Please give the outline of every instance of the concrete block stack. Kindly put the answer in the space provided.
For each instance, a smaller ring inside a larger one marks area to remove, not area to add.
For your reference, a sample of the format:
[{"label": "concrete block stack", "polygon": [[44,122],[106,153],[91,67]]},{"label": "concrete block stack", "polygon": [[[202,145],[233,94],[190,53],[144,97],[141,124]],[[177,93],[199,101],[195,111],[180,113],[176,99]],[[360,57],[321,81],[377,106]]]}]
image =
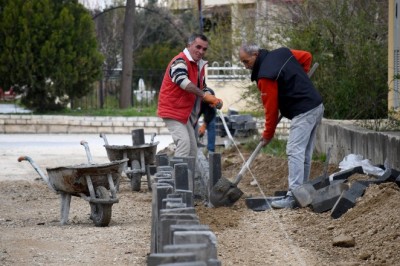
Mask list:
[{"label": "concrete block stack", "polygon": [[349,185],[348,178],[355,173],[364,174],[364,172],[361,166],[358,166],[341,172],[336,173],[330,177],[326,176],[321,176],[307,182],[292,191],[294,197],[298,205],[302,207],[310,206],[313,211],[319,213],[331,211],[331,217],[335,219],[339,218],[351,208],[354,207],[358,198],[362,197],[367,187],[372,184],[380,184],[386,182],[395,182],[398,186],[400,183],[400,173],[394,169],[380,167],[385,170],[383,176],[374,176],[370,179],[366,180],[358,180]]},{"label": "concrete block stack", "polygon": [[233,135],[237,137],[247,137],[258,133],[257,130],[257,126],[256,122],[251,115],[231,115],[230,118],[230,124],[233,130],[234,130],[234,134]]},{"label": "concrete block stack", "polygon": [[[248,137],[258,133],[257,125],[257,121],[250,115],[241,115],[236,112],[228,112],[228,115],[224,117],[231,135],[235,137]],[[227,135],[224,127],[220,117],[216,116],[216,135],[221,137],[225,137]]]},{"label": "concrete block stack", "polygon": [[217,258],[217,240],[215,235],[210,229],[208,225],[201,224],[195,211],[194,204],[195,199],[194,194],[196,184],[194,183],[196,161],[194,157],[174,157],[170,158],[165,154],[157,154],[156,159],[157,169],[152,186],[152,216],[151,239],[151,251],[147,260],[147,265],[151,266],[162,265],[221,265],[221,263]]}]

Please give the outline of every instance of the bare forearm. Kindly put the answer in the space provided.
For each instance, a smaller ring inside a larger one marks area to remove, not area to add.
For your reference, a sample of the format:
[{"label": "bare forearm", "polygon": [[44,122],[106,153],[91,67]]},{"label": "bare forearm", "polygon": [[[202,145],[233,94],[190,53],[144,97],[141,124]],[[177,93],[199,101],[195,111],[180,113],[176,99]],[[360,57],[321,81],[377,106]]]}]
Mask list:
[{"label": "bare forearm", "polygon": [[203,97],[204,96],[204,92],[196,86],[191,82],[185,87],[185,90],[194,94],[200,97]]}]

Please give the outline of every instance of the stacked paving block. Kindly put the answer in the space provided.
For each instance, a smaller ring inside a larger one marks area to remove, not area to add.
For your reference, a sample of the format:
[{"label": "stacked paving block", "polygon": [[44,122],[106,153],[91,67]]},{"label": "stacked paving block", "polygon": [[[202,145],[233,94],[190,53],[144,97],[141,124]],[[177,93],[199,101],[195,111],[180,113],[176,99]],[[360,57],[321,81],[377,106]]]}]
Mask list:
[{"label": "stacked paving block", "polygon": [[[250,115],[241,115],[234,111],[230,111],[227,116],[224,116],[227,126],[232,136],[237,137],[248,137],[257,134],[257,124],[255,119]],[[222,137],[228,136],[226,132],[220,117],[216,116],[216,135]]]},{"label": "stacked paving block", "polygon": [[355,206],[357,199],[363,195],[367,187],[372,184],[380,184],[386,182],[395,182],[399,186],[400,176],[397,170],[386,167],[387,168],[380,167],[385,170],[383,176],[374,176],[370,179],[366,180],[359,180],[354,182],[350,185],[348,182],[348,178],[355,173],[364,174],[364,172],[361,166],[358,166],[353,168],[336,173],[329,177],[325,175],[306,182],[292,191],[294,197],[298,205],[302,207],[310,206],[313,211],[319,213],[331,211],[331,217],[335,219],[339,218],[351,208]]},{"label": "stacked paving block", "polygon": [[147,265],[151,266],[160,265],[200,265],[217,266],[222,264],[217,258],[217,240],[215,235],[210,229],[208,225],[201,224],[194,208],[195,197],[193,192],[195,189],[194,175],[195,171],[195,158],[173,157],[169,159],[165,154],[158,154],[156,157],[157,169],[152,186],[152,216],[151,239],[151,251],[147,260]]}]

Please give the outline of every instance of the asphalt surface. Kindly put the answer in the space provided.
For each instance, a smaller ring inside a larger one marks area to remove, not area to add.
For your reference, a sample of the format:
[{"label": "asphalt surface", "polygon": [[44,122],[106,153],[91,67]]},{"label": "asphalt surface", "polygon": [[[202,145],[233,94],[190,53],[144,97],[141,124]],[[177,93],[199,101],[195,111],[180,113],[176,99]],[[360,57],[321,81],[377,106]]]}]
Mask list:
[{"label": "asphalt surface", "polygon": [[[43,171],[47,167],[51,168],[55,167],[85,164],[88,162],[84,146],[80,145],[81,140],[85,140],[88,144],[92,158],[94,163],[108,163],[107,153],[104,147],[104,140],[97,134],[0,134],[0,181],[5,180],[33,180],[39,177],[32,166],[26,161],[18,162],[19,156],[30,156]],[[109,145],[132,145],[131,135],[110,134],[106,135]],[[157,152],[163,149],[173,142],[171,135],[160,135],[155,137],[154,141],[159,142],[157,146]],[[151,135],[145,135],[145,143],[150,143]]]},{"label": "asphalt surface", "polygon": [[1,103],[0,106],[0,114],[3,113],[3,114],[16,113],[31,113],[31,111],[20,107],[15,104],[7,103]]}]

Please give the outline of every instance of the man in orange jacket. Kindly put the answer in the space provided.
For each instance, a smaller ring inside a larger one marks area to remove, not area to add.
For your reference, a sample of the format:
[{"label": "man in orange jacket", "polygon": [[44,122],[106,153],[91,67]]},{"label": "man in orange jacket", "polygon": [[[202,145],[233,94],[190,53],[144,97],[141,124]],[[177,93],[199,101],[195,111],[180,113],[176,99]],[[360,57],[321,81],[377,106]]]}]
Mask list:
[{"label": "man in orange jacket", "polygon": [[194,129],[198,119],[201,101],[207,102],[210,106],[220,108],[222,107],[222,100],[217,98],[213,95],[204,92],[205,87],[205,66],[207,63],[203,58],[208,48],[208,41],[207,37],[201,34],[192,34],[188,40],[187,47],[180,53],[172,59],[167,68],[164,77],[160,90],[158,104],[158,116],[162,118],[166,125],[176,145],[175,156],[180,157],[197,156],[197,142]]},{"label": "man in orange jacket", "polygon": [[295,208],[295,202],[291,190],[301,185],[308,180],[310,173],[311,162],[317,126],[320,124],[323,116],[324,108],[321,96],[313,85],[307,74],[310,69],[312,58],[311,54],[307,51],[295,50],[291,50],[287,48],[281,48],[270,51],[260,49],[258,45],[252,44],[243,44],[239,51],[239,58],[246,68],[252,70],[251,80],[257,82],[257,86],[260,91],[265,113],[265,128],[263,132],[261,140],[265,146],[270,142],[274,135],[278,120],[279,112],[285,117],[291,120],[290,128],[286,151],[288,158],[288,162],[289,174],[288,179],[289,187],[288,192],[285,198],[272,202],[271,206],[275,208]]}]

